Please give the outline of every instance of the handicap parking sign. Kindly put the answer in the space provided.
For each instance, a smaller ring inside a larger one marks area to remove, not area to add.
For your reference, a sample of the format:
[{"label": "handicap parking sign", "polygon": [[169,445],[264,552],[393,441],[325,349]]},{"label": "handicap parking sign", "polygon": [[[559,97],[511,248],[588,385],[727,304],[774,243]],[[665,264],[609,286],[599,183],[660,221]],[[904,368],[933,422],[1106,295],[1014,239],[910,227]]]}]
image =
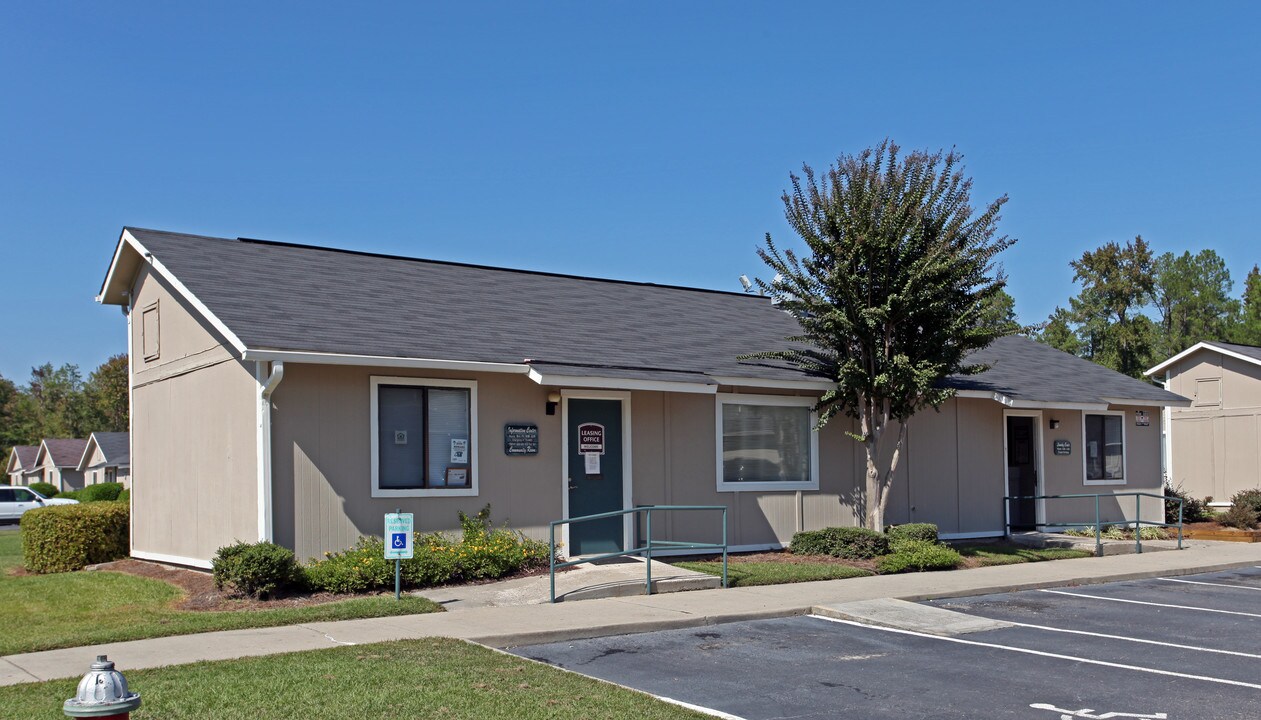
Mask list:
[{"label": "handicap parking sign", "polygon": [[400,559],[411,559],[413,555],[413,513],[390,513],[385,515],[384,534],[386,541],[384,551],[384,558],[389,560]]}]

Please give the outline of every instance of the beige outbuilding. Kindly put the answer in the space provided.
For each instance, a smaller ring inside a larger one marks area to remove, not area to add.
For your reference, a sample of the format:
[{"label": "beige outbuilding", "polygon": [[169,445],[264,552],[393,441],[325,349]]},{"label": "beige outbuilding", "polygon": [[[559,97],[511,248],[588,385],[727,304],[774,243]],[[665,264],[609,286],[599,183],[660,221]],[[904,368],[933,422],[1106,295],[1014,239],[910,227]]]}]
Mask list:
[{"label": "beige outbuilding", "polygon": [[33,481],[46,482],[56,487],[60,493],[84,488],[84,474],[77,469],[88,441],[84,439],[70,438],[46,438],[40,442],[34,463]]},{"label": "beige outbuilding", "polygon": [[[205,567],[218,547],[239,540],[274,540],[306,559],[382,532],[383,515],[398,508],[415,513],[418,531],[458,530],[457,514],[491,506],[494,520],[544,539],[551,521],[650,504],[726,506],[733,549],[781,548],[798,530],[859,523],[864,456],[843,418],[816,431],[813,406],[828,384],[785,365],[736,359],[746,352],[782,347],[797,323],[765,298],[753,295],[440,262],[256,240],[214,238],[129,228],[122,232],[98,299],[127,311],[131,365],[132,553],[138,557]],[[1002,536],[1008,528],[1093,518],[1093,501],[1003,500],[1005,495],[1101,494],[1104,521],[1136,517],[1132,491],[1161,492],[1159,411],[1185,399],[1025,338],[1001,339],[972,358],[991,367],[981,375],[950,379],[957,397],[914,418],[887,512],[888,522],[934,521],[946,538]],[[643,532],[631,519],[576,524],[560,536],[567,554],[582,554],[627,547]],[[654,538],[713,541],[721,531],[717,512],[654,517]],[[1140,509],[1148,522],[1161,518],[1158,500]]]},{"label": "beige outbuilding", "polygon": [[6,472],[9,478],[9,484],[14,486],[25,485],[39,481],[35,468],[35,460],[39,450],[39,446],[14,446],[10,452],[6,468]]},{"label": "beige outbuilding", "polygon": [[126,488],[130,485],[130,437],[128,432],[93,432],[89,437],[77,469],[84,476],[84,480],[87,485],[118,482]]},{"label": "beige outbuilding", "polygon": [[1231,496],[1244,489],[1261,488],[1261,347],[1215,342],[1200,342],[1147,371],[1146,375],[1162,380],[1168,390],[1192,399],[1189,407],[1168,407],[1163,418],[1167,439],[1164,458],[1165,470],[1171,485],[1178,486],[1195,498],[1211,498],[1211,505],[1229,507]]}]

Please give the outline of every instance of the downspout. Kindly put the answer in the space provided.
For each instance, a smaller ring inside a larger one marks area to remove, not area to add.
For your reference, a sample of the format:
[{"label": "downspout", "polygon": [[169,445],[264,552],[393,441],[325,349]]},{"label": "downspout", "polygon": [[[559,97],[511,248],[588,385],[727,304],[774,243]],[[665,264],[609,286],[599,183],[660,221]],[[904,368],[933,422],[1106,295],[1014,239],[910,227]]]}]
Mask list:
[{"label": "downspout", "polygon": [[284,361],[277,361],[272,363],[269,375],[266,370],[266,363],[259,360],[256,364],[256,377],[259,387],[259,397],[257,409],[257,445],[256,449],[258,492],[257,504],[258,508],[258,531],[259,541],[273,541],[272,485],[271,476],[271,396],[284,377]]},{"label": "downspout", "polygon": [[[135,384],[134,345],[132,330],[132,311],[135,299],[131,291],[125,291],[124,296],[127,303],[120,308],[126,318],[128,365],[128,428],[129,458],[135,458],[134,445],[134,388]],[[134,499],[135,486],[134,484],[135,472],[129,472],[128,482],[129,492],[129,516],[131,520],[128,524],[128,555],[130,556],[134,543],[135,514]]]},{"label": "downspout", "polygon": [[[1173,472],[1171,412],[1171,406],[1167,405],[1161,408],[1162,452],[1162,463],[1163,479],[1165,484],[1173,488]],[[1161,385],[1166,391],[1170,391],[1171,379],[1168,369],[1165,374],[1165,378]]]}]

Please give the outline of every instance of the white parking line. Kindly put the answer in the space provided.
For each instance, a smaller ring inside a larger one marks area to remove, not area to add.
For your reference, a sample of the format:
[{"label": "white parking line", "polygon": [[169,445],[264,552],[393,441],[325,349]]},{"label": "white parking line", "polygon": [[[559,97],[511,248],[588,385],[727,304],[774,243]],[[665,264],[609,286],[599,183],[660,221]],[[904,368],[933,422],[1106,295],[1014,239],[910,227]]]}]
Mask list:
[{"label": "white parking line", "polygon": [[1171,604],[1094,595],[1047,589],[1041,589],[1040,592],[1092,599],[1152,606],[1208,612],[1258,618],[1261,618],[1261,614],[1236,611],[1232,611],[1209,608]]},{"label": "white parking line", "polygon": [[1208,676],[1197,675],[1104,661],[992,643],[969,640],[957,637],[938,636],[920,632],[889,627],[868,625],[852,621],[815,615],[809,617],[826,621],[854,626],[876,631],[895,633],[967,645],[997,649],[1069,661],[1167,676],[1183,678],[1261,690],[1261,684],[1252,683]]},{"label": "white parking line", "polygon": [[1244,586],[1222,583],[1200,581],[1196,581],[1174,578],[1156,578],[1162,581],[1175,582],[1189,584],[1231,588],[1256,591],[1261,591],[1261,587]]},{"label": "white parking line", "polygon": [[1003,621],[1012,625],[1047,631],[1080,635],[1162,646],[1180,649],[1237,656],[1261,660],[1261,654],[1202,647],[1145,639],[1085,631],[1060,628],[1010,621]]}]

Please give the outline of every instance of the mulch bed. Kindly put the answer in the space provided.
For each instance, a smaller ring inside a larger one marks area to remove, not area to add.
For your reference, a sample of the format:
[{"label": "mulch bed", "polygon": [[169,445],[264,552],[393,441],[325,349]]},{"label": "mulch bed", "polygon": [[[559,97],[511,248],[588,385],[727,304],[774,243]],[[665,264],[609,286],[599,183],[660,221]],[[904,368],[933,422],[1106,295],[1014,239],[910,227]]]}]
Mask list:
[{"label": "mulch bed", "polygon": [[[851,560],[822,555],[795,555],[786,550],[749,553],[730,553],[727,558],[730,565],[745,563],[774,563],[812,565],[841,565],[876,572],[876,560]],[[690,557],[671,557],[668,562],[721,562],[722,555],[707,555]]]},{"label": "mulch bed", "polygon": [[[210,572],[128,558],[94,566],[92,570],[116,572],[163,581],[180,588],[185,594],[184,598],[175,604],[176,609],[192,611],[241,611],[304,607],[375,595],[393,595],[392,591],[362,594],[313,593],[285,595],[266,600],[259,600],[216,588]],[[548,567],[519,571],[501,578],[471,581],[460,585],[476,585],[547,574]],[[568,570],[572,568],[557,569],[557,573]]]}]

